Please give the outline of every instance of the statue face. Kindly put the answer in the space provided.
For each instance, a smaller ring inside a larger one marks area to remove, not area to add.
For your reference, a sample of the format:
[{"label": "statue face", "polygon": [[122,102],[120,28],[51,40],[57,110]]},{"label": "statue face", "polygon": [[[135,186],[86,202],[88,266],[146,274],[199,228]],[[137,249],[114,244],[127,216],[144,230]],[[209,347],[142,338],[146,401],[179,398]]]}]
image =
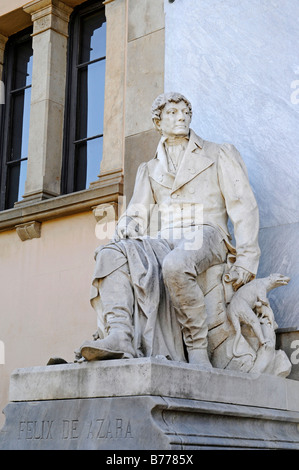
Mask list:
[{"label": "statue face", "polygon": [[184,136],[188,135],[191,118],[190,111],[187,105],[183,100],[177,103],[173,102],[168,102],[163,109],[161,115],[161,119],[156,121],[156,125],[157,129],[161,132],[163,136],[168,137],[177,137]]}]

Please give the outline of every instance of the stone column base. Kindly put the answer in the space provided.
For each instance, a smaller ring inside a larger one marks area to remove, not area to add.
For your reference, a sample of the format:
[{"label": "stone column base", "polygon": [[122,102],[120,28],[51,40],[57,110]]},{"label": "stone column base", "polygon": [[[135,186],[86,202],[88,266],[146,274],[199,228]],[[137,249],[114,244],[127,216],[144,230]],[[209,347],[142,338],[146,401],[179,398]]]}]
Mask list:
[{"label": "stone column base", "polygon": [[0,433],[0,449],[27,450],[77,450],[81,449],[122,450],[184,450],[207,449],[299,449],[299,382],[265,375],[245,374],[215,369],[211,372],[201,371],[197,366],[149,358],[140,359],[104,361],[91,363],[58,365],[16,370],[11,376],[10,402],[5,409],[6,422]]}]

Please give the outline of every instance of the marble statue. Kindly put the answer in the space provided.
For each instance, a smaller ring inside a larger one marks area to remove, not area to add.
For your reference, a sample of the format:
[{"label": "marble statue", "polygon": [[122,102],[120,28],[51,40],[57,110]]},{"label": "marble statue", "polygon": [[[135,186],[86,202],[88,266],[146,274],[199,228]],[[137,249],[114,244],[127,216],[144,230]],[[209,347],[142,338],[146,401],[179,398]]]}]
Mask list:
[{"label": "marble statue", "polygon": [[[154,159],[139,165],[133,196],[126,210],[119,219],[111,242],[98,248],[95,255],[96,263],[91,295],[91,302],[98,315],[98,330],[93,340],[85,341],[76,353],[77,360],[95,360],[154,356],[196,364],[209,371],[214,367],[245,371],[268,371],[285,377],[290,371],[288,360],[282,351],[276,351],[273,337],[274,323],[264,321],[270,318],[270,305],[266,298],[265,281],[256,279],[260,253],[258,242],[259,222],[258,206],[249,182],[245,165],[237,149],[231,144],[218,144],[204,140],[191,129],[192,107],[190,102],[180,93],[166,93],[157,97],[152,106],[153,126],[162,134]],[[249,305],[250,315],[240,310],[247,298],[247,288],[254,302]],[[276,275],[267,286],[273,288],[280,285]],[[228,219],[233,225],[234,244],[228,229]],[[262,284],[265,291],[262,297],[258,292]]]}]

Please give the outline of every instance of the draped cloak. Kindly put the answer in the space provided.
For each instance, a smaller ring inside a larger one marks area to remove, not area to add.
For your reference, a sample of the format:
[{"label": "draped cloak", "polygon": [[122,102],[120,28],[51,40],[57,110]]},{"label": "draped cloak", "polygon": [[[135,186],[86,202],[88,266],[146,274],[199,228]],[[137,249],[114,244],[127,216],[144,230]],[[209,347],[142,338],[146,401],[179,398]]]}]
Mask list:
[{"label": "draped cloak", "polygon": [[[138,239],[125,239],[118,242],[99,247],[95,253],[96,265],[91,290],[91,304],[97,313],[99,333],[101,337],[105,337],[105,330],[102,319],[102,306],[99,291],[101,280],[110,273],[119,268],[127,261],[131,279],[131,285],[134,293],[135,303],[133,315],[134,333],[134,346],[138,357],[147,356],[164,356],[170,360],[186,362],[181,330],[176,317],[175,309],[170,300],[169,295],[162,278],[162,263],[165,256],[170,252],[170,248],[166,240],[146,237]],[[111,258],[111,249],[115,251],[115,255]]]}]

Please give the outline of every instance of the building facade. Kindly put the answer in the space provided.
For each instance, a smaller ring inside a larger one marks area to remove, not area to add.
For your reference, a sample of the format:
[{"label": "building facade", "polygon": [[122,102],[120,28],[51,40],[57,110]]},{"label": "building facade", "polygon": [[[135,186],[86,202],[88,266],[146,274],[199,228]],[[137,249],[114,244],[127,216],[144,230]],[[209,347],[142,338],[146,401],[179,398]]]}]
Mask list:
[{"label": "building facade", "polygon": [[1,106],[1,206],[0,221],[1,303],[0,338],[3,351],[1,367],[1,410],[7,402],[10,373],[15,368],[34,365],[44,365],[53,354],[73,362],[75,349],[96,330],[96,317],[89,303],[89,293],[94,265],[93,252],[98,245],[108,241],[106,234],[96,230],[98,217],[107,207],[116,208],[120,195],[130,194],[138,163],[152,157],[158,137],[152,127],[150,111],[152,101],[164,88],[164,24],[163,1],[126,1],[41,0],[30,2],[16,0],[0,2],[0,69],[5,91],[5,104]]},{"label": "building facade", "polygon": [[[113,217],[120,209],[119,202],[130,198],[138,164],[153,157],[159,137],[152,125],[150,111],[153,99],[164,91],[178,91],[189,97],[194,109],[192,128],[205,139],[232,142],[238,147],[247,165],[250,179],[260,207],[261,221],[260,239],[262,254],[259,276],[279,271],[293,278],[291,284],[271,296],[280,329],[279,339],[289,354],[296,353],[299,308],[298,297],[299,269],[298,262],[298,142],[299,63],[296,53],[298,34],[295,22],[299,11],[294,1],[288,0],[280,6],[276,0],[229,2],[177,0],[32,0],[2,0],[0,7],[0,124],[1,128],[0,219],[1,298],[0,305],[0,409],[7,403],[10,373],[16,368],[46,364],[50,356],[59,356],[70,362],[74,359],[74,350],[96,330],[96,317],[89,303],[89,293],[94,264],[93,254],[96,247],[109,239],[109,223],[98,228],[102,218],[113,224]],[[293,376],[297,375],[295,354]]]}]

